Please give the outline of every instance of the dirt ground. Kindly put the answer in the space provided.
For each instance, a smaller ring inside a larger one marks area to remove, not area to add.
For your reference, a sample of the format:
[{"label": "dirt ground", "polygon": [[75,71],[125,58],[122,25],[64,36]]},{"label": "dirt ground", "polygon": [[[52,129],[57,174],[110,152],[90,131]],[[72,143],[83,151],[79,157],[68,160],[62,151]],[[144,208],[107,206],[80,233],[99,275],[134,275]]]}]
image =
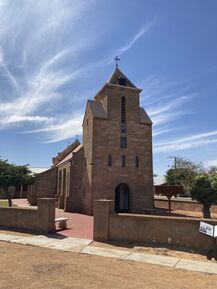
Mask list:
[{"label": "dirt ground", "polygon": [[0,245],[0,288],[3,289],[39,289],[43,288],[50,289],[122,289],[134,288],[139,289],[145,288],[148,289],[201,289],[207,289],[216,288],[217,276],[206,274],[193,272],[158,266],[119,260],[101,257],[85,255],[77,253],[65,252],[34,247],[1,242]]},{"label": "dirt ground", "polygon": [[103,248],[117,249],[130,251],[144,253],[174,257],[198,261],[208,262],[217,262],[213,260],[209,261],[207,258],[206,254],[207,252],[199,250],[195,250],[186,248],[182,248],[175,246],[169,246],[169,245],[166,247],[158,245],[156,243],[155,247],[154,244],[138,242],[116,241],[111,241],[108,243],[104,243],[93,241],[90,246],[102,247]]},{"label": "dirt ground", "polygon": [[[142,242],[116,241],[110,241],[109,243],[105,243],[94,241],[92,241],[90,245],[92,246],[119,250],[124,250],[136,252],[167,256],[198,261],[209,262],[217,262],[213,259],[212,261],[208,260],[206,254],[207,252],[200,250],[195,250],[186,248],[182,248],[175,246],[161,246],[158,244],[155,245],[152,243],[153,244]],[[35,234],[29,233],[20,232],[16,230],[1,229],[0,234],[7,234],[18,235],[24,237],[28,237],[35,236]]]}]

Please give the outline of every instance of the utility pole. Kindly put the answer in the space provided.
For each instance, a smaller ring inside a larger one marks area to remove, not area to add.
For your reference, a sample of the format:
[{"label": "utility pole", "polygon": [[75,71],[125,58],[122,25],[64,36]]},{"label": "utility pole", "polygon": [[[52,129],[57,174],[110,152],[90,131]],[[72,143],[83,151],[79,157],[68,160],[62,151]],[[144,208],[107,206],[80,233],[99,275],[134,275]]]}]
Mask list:
[{"label": "utility pole", "polygon": [[173,156],[168,157],[171,159],[174,159],[174,180],[176,186],[177,183],[177,157]]},{"label": "utility pole", "polygon": [[174,157],[174,172],[175,186],[177,183],[177,159],[178,158]]}]

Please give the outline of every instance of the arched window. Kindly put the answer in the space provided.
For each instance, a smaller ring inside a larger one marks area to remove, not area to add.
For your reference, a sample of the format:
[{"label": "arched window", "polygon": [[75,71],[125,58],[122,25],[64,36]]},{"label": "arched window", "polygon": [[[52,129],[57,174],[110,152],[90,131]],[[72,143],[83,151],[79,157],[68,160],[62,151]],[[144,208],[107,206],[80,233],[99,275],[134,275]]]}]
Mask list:
[{"label": "arched window", "polygon": [[110,153],[108,156],[108,166],[112,166],[112,157]]},{"label": "arched window", "polygon": [[124,124],[126,123],[126,98],[123,96],[122,95],[121,102],[121,123]]},{"label": "arched window", "polygon": [[139,159],[137,155],[135,158],[135,167],[138,168],[139,166]]},{"label": "arched window", "polygon": [[59,174],[58,187],[58,194],[61,195],[62,191],[62,172],[60,169]]},{"label": "arched window", "polygon": [[125,167],[126,165],[126,159],[125,155],[122,155],[122,167]]},{"label": "arched window", "polygon": [[62,191],[63,195],[66,195],[66,169],[63,169],[63,185],[62,189],[63,187],[63,193]]},{"label": "arched window", "polygon": [[68,171],[67,174],[67,190],[66,188],[67,192],[67,196],[69,196],[70,184],[70,171]]}]

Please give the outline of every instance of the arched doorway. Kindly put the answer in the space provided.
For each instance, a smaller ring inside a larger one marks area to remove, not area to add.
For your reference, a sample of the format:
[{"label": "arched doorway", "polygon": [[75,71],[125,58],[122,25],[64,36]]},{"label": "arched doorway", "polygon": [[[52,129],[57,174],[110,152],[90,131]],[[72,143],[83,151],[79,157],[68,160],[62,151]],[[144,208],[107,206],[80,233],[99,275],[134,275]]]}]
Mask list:
[{"label": "arched doorway", "polygon": [[115,190],[115,211],[118,212],[128,212],[129,210],[129,187],[126,183],[122,183],[118,185]]}]

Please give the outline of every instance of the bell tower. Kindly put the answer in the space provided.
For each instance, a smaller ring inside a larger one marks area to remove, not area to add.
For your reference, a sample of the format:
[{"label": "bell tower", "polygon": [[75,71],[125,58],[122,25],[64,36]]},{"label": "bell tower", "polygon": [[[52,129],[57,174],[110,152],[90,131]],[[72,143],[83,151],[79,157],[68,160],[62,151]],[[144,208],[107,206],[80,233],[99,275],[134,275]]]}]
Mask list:
[{"label": "bell tower", "polygon": [[154,207],[153,190],[152,144],[152,122],[143,108],[141,108],[139,102],[141,89],[136,87],[124,74],[119,68],[117,62],[120,59],[116,59],[116,68],[108,80],[96,95],[93,100],[88,101],[83,124],[83,139],[84,151],[88,174],[89,200],[92,208],[93,200],[98,199],[111,199],[115,200],[115,207],[116,211],[125,212],[142,213],[144,209]]}]

